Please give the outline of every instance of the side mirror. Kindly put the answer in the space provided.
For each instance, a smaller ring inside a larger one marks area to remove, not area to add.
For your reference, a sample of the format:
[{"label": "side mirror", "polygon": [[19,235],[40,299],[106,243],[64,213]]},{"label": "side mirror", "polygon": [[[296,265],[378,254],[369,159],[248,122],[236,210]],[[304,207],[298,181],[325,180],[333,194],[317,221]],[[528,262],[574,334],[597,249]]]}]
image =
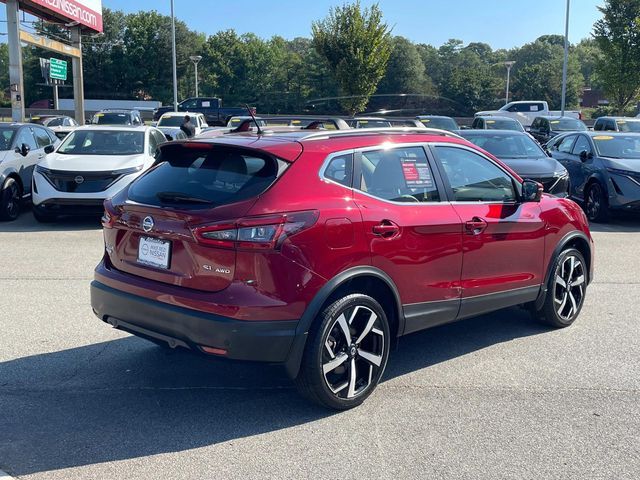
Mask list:
[{"label": "side mirror", "polygon": [[593,154],[590,152],[586,152],[588,151],[584,150],[580,152],[579,156],[581,160],[581,161],[585,162],[590,159],[593,158]]},{"label": "side mirror", "polygon": [[20,147],[16,147],[16,152],[21,154],[21,155],[26,157],[30,151],[30,147],[27,144],[23,143]]},{"label": "side mirror", "polygon": [[535,181],[529,179],[525,179],[522,184],[522,198],[524,202],[540,202],[542,196],[543,190],[543,185]]},{"label": "side mirror", "polygon": [[47,145],[44,149],[45,154],[49,154],[53,152],[55,150],[55,146],[53,145]]}]

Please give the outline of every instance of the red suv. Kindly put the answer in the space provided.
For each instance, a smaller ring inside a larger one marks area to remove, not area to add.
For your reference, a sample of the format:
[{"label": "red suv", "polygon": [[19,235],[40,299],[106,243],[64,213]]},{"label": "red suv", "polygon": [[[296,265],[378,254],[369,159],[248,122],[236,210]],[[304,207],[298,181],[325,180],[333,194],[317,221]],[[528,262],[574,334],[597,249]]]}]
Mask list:
[{"label": "red suv", "polygon": [[105,252],[91,287],[91,304],[97,316],[115,327],[169,346],[180,346],[214,356],[282,363],[305,396],[329,408],[344,409],[359,405],[375,389],[386,366],[393,337],[515,305],[524,305],[554,327],[568,327],[580,313],[593,269],[593,244],[584,214],[574,202],[542,194],[541,184],[521,178],[493,156],[455,135],[429,131],[362,131],[251,133],[165,144],[160,149],[156,165],[105,204],[104,225]]}]

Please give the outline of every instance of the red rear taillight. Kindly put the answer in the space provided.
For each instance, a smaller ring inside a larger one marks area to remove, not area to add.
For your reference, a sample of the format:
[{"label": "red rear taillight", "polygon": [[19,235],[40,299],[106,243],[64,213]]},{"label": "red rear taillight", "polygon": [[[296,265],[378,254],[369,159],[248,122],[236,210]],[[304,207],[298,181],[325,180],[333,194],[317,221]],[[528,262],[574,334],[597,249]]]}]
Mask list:
[{"label": "red rear taillight", "polygon": [[225,248],[252,249],[266,250],[279,248],[287,238],[313,225],[317,220],[320,214],[317,210],[310,211],[292,212],[266,216],[250,217],[243,218],[232,224],[228,223],[196,227],[192,230],[195,238],[201,244]]},{"label": "red rear taillight", "polygon": [[109,201],[104,203],[104,212],[101,221],[103,228],[113,228],[115,224],[117,218],[117,214],[115,210],[112,206]]}]

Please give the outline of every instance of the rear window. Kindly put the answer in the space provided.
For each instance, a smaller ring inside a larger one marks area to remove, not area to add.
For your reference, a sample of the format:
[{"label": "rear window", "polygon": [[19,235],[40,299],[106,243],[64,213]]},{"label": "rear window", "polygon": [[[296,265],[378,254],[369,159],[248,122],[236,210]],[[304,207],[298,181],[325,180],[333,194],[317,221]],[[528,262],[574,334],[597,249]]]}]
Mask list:
[{"label": "rear window", "polygon": [[586,131],[587,129],[584,123],[578,120],[572,119],[555,119],[550,121],[551,129],[555,131]]},{"label": "rear window", "polygon": [[97,113],[93,119],[93,124],[112,125],[127,125],[131,124],[131,119],[129,114],[125,113]]},{"label": "rear window", "polygon": [[452,118],[440,117],[433,117],[431,118],[420,118],[420,120],[426,127],[452,131],[460,129],[456,122]]},{"label": "rear window", "polygon": [[508,130],[519,131],[523,130],[518,121],[514,120],[494,119],[486,119],[487,129]]},{"label": "rear window", "polygon": [[158,166],[134,181],[129,191],[129,198],[136,202],[150,205],[198,208],[209,208],[232,203],[254,197],[264,192],[287,166],[287,162],[229,147],[196,148],[176,144],[162,148],[158,161]]}]

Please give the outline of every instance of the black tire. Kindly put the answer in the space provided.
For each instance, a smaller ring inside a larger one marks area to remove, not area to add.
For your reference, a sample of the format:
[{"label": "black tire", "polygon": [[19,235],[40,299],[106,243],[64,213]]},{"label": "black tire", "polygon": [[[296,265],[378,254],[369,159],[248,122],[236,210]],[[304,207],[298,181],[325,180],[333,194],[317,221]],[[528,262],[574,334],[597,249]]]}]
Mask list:
[{"label": "black tire", "polygon": [[597,223],[605,223],[609,221],[609,209],[607,197],[603,188],[600,183],[594,182],[588,188],[585,195],[585,212],[589,221]]},{"label": "black tire", "polygon": [[4,183],[0,192],[0,220],[8,221],[12,221],[18,218],[21,209],[22,195],[22,190],[18,182],[13,178],[8,178]]},{"label": "black tire", "polygon": [[42,212],[39,208],[34,205],[32,210],[35,220],[40,223],[50,223],[56,220],[57,216],[44,212]]},{"label": "black tire", "polygon": [[[295,381],[299,391],[303,396],[324,407],[339,410],[345,410],[358,406],[372,393],[379,382],[387,363],[390,345],[390,332],[388,320],[383,309],[377,301],[367,295],[356,293],[338,299],[322,310],[316,319],[310,331],[302,361],[300,372]],[[346,326],[349,333],[344,332]]]},{"label": "black tire", "polygon": [[545,301],[542,307],[535,313],[540,320],[556,328],[563,328],[571,325],[579,315],[583,305],[586,293],[588,272],[587,264],[581,252],[574,248],[568,248],[561,252],[555,261],[551,271]]}]

